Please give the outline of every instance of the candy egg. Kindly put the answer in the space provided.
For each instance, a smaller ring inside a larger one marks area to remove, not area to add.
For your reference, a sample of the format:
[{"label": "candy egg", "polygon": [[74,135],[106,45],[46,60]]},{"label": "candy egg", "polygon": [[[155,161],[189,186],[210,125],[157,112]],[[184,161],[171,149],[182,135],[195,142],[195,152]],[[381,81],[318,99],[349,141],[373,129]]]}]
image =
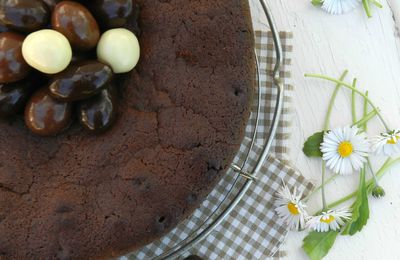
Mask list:
[{"label": "candy egg", "polygon": [[85,61],[92,60],[96,60],[97,58],[96,50],[94,48],[93,50],[82,52],[77,51],[73,52],[73,54],[72,58],[71,63],[76,64]]},{"label": "candy egg", "polygon": [[110,84],[106,89],[102,90],[99,94],[87,100],[82,101],[78,106],[79,118],[82,125],[87,129],[92,132],[102,132],[109,128],[114,122],[117,116],[117,94],[115,89]]},{"label": "candy egg", "polygon": [[4,84],[0,84],[0,117],[2,118],[11,116],[17,113],[22,110],[32,91],[31,83],[30,78],[22,81],[12,83]]},{"label": "candy egg", "polygon": [[94,48],[99,40],[100,34],[99,28],[97,22],[87,8],[80,4],[76,2],[67,1],[63,1],[55,6],[52,16],[52,27],[56,30],[63,34],[70,42],[73,48],[79,50],[88,50]]},{"label": "candy egg", "polygon": [[63,1],[61,0],[42,0],[48,7],[52,12],[54,8],[57,4],[57,3]]},{"label": "candy egg", "polygon": [[31,32],[39,29],[46,25],[49,17],[49,10],[45,4],[40,0],[0,0],[0,22],[9,28],[15,30],[23,32]]},{"label": "candy egg", "polygon": [[29,66],[25,61],[22,54],[22,45],[25,37],[15,33],[8,32],[0,33],[0,83],[8,83],[18,81],[24,78],[28,75],[31,70]]},{"label": "candy egg", "polygon": [[121,27],[126,24],[127,21],[133,11],[133,4],[132,0],[92,0],[88,1],[88,5],[97,19],[101,24],[103,28],[116,28]]},{"label": "candy egg", "polygon": [[22,46],[22,54],[27,63],[34,68],[46,74],[55,74],[64,70],[69,64],[72,58],[72,49],[66,37],[57,31],[48,29],[44,29],[30,34],[25,39]]},{"label": "candy egg", "polygon": [[55,98],[64,101],[74,101],[88,98],[100,92],[111,80],[113,74],[110,67],[97,61],[88,61],[81,64],[69,67],[61,73],[57,75],[49,87],[51,95]]},{"label": "candy egg", "polygon": [[28,128],[34,133],[39,135],[46,136],[55,135],[63,131],[70,126],[72,119],[72,105],[69,103],[58,101],[54,99],[49,95],[49,91],[47,87],[39,90],[35,93],[33,95],[28,102],[25,108],[25,122]]},{"label": "candy egg", "polygon": [[105,32],[101,37],[98,44],[97,49],[97,55],[99,60],[104,63],[109,65],[113,70],[114,73],[125,73],[130,71],[137,65],[140,55],[140,48],[138,40],[134,34],[128,30],[121,28],[116,29],[112,29]]},{"label": "candy egg", "polygon": [[42,75],[38,73],[33,72],[26,78],[20,81],[11,83],[0,84],[0,118],[4,118],[12,116],[17,114],[22,111],[25,106],[27,101],[33,92],[40,86],[47,84],[47,79]]},{"label": "candy egg", "polygon": [[7,27],[0,23],[0,32],[2,33],[3,32],[7,32],[9,29]]}]

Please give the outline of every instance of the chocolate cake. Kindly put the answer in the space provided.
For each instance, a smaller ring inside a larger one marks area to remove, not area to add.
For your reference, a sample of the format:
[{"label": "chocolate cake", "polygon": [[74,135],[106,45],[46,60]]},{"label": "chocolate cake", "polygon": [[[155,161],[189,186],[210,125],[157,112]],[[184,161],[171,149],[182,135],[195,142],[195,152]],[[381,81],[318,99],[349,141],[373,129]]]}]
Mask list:
[{"label": "chocolate cake", "polygon": [[[140,0],[141,53],[140,61],[134,72],[119,81],[120,96],[119,117],[111,130],[99,135],[90,134],[78,126],[73,126],[68,132],[54,137],[40,137],[33,134],[25,127],[22,119],[0,122],[0,259],[95,259],[117,256],[139,248],[165,234],[191,213],[202,201],[225,172],[238,149],[243,137],[244,128],[248,118],[255,73],[255,65],[253,53],[253,37],[248,2],[241,0]],[[132,24],[127,28],[134,29]]]}]

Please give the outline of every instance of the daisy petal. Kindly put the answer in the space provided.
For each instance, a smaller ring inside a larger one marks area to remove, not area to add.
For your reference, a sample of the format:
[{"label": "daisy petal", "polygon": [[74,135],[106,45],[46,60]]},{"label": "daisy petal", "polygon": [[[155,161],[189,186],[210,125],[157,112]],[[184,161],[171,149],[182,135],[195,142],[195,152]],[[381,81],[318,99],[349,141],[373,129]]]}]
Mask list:
[{"label": "daisy petal", "polygon": [[352,10],[359,5],[360,2],[357,0],[325,0],[322,5],[322,9],[331,14],[338,15],[348,12]]},{"label": "daisy petal", "polygon": [[298,191],[297,187],[294,187],[293,192],[284,184],[279,190],[278,190],[274,205],[275,205],[275,211],[282,221],[287,224],[288,228],[292,230],[297,230],[302,229],[305,225],[308,215],[306,211],[306,206],[301,200],[302,196],[302,192]]},{"label": "daisy petal", "polygon": [[359,128],[354,126],[350,127],[337,128],[325,134],[321,147],[322,157],[326,164],[327,167],[336,173],[345,175],[353,173],[360,169],[366,161],[366,157],[368,156],[369,148],[365,133],[361,132]]}]

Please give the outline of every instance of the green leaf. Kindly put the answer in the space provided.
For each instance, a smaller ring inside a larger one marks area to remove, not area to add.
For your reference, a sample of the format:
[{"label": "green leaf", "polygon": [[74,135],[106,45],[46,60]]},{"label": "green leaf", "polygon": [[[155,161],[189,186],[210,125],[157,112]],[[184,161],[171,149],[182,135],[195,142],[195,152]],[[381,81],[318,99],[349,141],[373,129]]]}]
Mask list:
[{"label": "green leaf", "polygon": [[308,234],[304,239],[302,248],[307,254],[310,258],[312,260],[319,260],[326,256],[329,251],[333,245],[339,233],[339,232],[336,231],[320,232],[313,231]]},{"label": "green leaf", "polygon": [[323,0],[312,0],[311,3],[315,6],[321,6],[323,4]]},{"label": "green leaf", "polygon": [[366,225],[369,218],[369,213],[368,192],[366,184],[365,175],[365,167],[361,170],[360,177],[360,182],[356,200],[352,206],[352,217],[342,233],[344,235],[353,235],[362,230],[362,228]]},{"label": "green leaf", "polygon": [[322,157],[322,153],[320,149],[320,146],[323,141],[324,132],[317,132],[308,138],[306,142],[304,144],[303,151],[306,156],[311,157]]}]

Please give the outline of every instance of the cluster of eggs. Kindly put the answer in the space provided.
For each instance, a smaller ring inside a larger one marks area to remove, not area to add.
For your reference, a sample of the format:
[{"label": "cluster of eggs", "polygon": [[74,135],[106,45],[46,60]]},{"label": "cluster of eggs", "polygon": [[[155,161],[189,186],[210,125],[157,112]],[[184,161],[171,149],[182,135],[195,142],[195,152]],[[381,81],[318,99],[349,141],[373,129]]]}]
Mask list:
[{"label": "cluster of eggs", "polygon": [[117,115],[117,94],[112,80],[115,74],[126,73],[132,70],[138,62],[140,54],[139,43],[135,34],[129,30],[122,28],[135,13],[137,7],[133,5],[132,0],[103,0],[79,1],[35,0],[1,0],[0,5],[0,52],[0,117],[8,118],[24,110],[25,123],[32,132],[42,136],[58,134],[70,126],[74,117],[72,111],[78,111],[79,120],[84,127],[94,132],[103,131],[111,126]]}]

